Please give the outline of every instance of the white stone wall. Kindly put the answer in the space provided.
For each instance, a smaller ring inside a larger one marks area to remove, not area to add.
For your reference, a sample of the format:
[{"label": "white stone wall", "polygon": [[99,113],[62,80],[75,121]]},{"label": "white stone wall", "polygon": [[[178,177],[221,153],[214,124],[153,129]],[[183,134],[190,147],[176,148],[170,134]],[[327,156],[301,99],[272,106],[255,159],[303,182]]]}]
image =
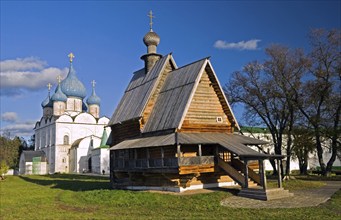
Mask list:
[{"label": "white stone wall", "polygon": [[110,152],[109,148],[102,148],[101,151],[101,174],[103,169],[105,172],[105,174],[109,174],[110,172],[110,161],[109,156]]},{"label": "white stone wall", "polygon": [[74,97],[69,97],[67,98],[66,107],[66,111],[70,112],[69,113],[73,112],[77,112],[78,113],[82,112],[82,99],[81,99]]},{"label": "white stone wall", "polygon": [[[274,153],[274,144],[272,140],[272,137],[270,133],[255,133],[251,134],[251,133],[244,132],[243,134],[246,136],[255,138],[269,142],[270,143],[262,146],[265,151],[270,153]],[[323,158],[325,163],[327,163],[331,156],[331,152],[329,151],[328,147],[331,144],[329,140],[324,140],[322,144],[324,153],[323,154]],[[318,157],[316,151],[315,153],[309,154],[308,167],[308,169],[319,167]],[[297,159],[295,159],[295,160],[291,158],[290,165],[290,169],[291,171],[295,170],[299,170],[299,164]],[[285,154],[285,150],[287,141],[287,136],[283,134],[283,145],[282,154]],[[269,171],[273,169],[269,161],[270,160],[265,160],[265,169]],[[341,162],[337,157],[333,165],[334,166],[341,166]],[[258,151],[258,147],[251,146],[251,148],[257,151]]]},{"label": "white stone wall", "polygon": [[89,105],[89,113],[93,115],[95,118],[99,118],[99,112],[100,110],[98,105]]},{"label": "white stone wall", "polygon": [[66,107],[66,106],[65,102],[55,101],[53,104],[53,113],[55,116],[59,116],[63,114],[64,114]]},{"label": "white stone wall", "polygon": [[92,163],[93,173],[102,174],[103,169],[105,172],[105,174],[109,174],[109,148],[97,148],[92,151]]},{"label": "white stone wall", "polygon": [[89,172],[89,160],[91,157],[92,150],[96,147],[94,146],[99,146],[100,144],[101,139],[99,137],[93,136],[83,138],[78,145],[72,147],[70,151],[70,163],[74,163],[72,165],[70,164],[71,169],[70,172],[77,173]]},{"label": "white stone wall", "polygon": [[[53,117],[47,119],[43,118],[36,124],[35,133],[36,139],[35,146],[35,150],[43,150],[46,154],[48,163],[46,172],[53,173],[57,172],[66,173],[73,170],[73,167],[70,168],[70,164],[69,152],[72,145],[76,140],[90,136],[94,136],[101,137],[103,132],[104,126],[106,126],[110,119],[103,117],[97,120],[90,113],[81,113],[76,115],[73,120],[71,113],[69,116],[67,112],[55,120]],[[64,143],[64,136],[68,136],[68,143]]]}]

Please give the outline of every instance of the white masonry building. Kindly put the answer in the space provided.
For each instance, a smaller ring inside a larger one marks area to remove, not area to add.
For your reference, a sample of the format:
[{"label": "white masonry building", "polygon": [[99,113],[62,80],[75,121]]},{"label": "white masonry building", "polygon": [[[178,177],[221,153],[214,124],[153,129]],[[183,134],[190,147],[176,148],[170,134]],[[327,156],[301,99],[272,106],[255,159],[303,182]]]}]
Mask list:
[{"label": "white masonry building", "polygon": [[[98,149],[106,149],[107,133],[110,133],[110,128],[106,126],[110,120],[106,117],[100,117],[100,99],[95,92],[95,81],[92,82],[92,94],[87,98],[85,104],[86,91],[85,87],[77,77],[72,64],[73,53],[70,54],[70,67],[67,77],[63,80],[57,80],[59,81],[54,94],[50,97],[50,90],[47,98],[42,102],[43,114],[41,120],[37,122],[34,129],[35,133],[35,151],[37,155],[44,155],[32,158],[37,163],[36,168],[33,162],[24,160],[26,152],[24,151],[21,157],[20,166],[19,170],[20,174],[37,174],[54,173],[58,172],[63,173],[76,173],[85,172],[108,173],[109,165],[105,166],[107,164],[100,161],[107,161],[109,153],[104,150],[99,151]],[[92,169],[93,166],[92,161],[96,162],[96,169]],[[46,163],[46,169],[41,169],[41,165]],[[103,152],[102,155],[97,152]],[[103,165],[99,167],[98,163]]]}]

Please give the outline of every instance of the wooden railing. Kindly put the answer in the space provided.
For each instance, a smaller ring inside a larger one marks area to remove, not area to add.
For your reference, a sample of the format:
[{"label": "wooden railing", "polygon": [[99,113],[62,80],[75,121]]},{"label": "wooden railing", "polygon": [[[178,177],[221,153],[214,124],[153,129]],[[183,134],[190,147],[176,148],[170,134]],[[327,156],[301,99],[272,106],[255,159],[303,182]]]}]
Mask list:
[{"label": "wooden railing", "polygon": [[182,157],[178,158],[176,157],[172,158],[168,158],[138,159],[114,159],[113,164],[114,162],[114,169],[124,169],[122,170],[129,169],[127,170],[136,169],[159,168],[177,168],[180,166],[204,165],[209,164],[214,164],[214,156],[199,156],[197,157]]},{"label": "wooden railing", "polygon": [[[260,175],[258,174],[249,167],[248,168],[248,177],[255,182],[259,184],[261,184]],[[233,160],[232,161],[232,165],[238,170],[244,173],[245,173],[245,165],[242,161],[235,159]]]},{"label": "wooden railing", "polygon": [[182,157],[178,158],[179,162],[178,161],[179,166],[184,166],[199,165],[214,164],[214,156],[199,156],[195,157]]},{"label": "wooden railing", "polygon": [[228,163],[224,161],[224,160],[219,157],[218,158],[218,164],[221,168],[227,172],[231,178],[243,187],[245,187],[245,179],[243,175],[242,175],[234,168]]}]

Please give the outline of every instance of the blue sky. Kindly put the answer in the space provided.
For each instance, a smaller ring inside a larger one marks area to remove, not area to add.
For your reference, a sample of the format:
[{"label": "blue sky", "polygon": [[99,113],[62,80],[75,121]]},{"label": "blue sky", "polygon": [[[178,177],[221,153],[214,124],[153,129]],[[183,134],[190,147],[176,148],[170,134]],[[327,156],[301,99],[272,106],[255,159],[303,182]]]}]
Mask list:
[{"label": "blue sky", "polygon": [[[250,61],[264,59],[264,49],[272,44],[277,43],[294,48],[308,48],[307,35],[312,28],[323,28],[328,29],[341,27],[341,1],[5,1],[1,0],[1,11],[0,53],[1,57],[1,130],[11,131],[11,135],[30,136],[33,132],[34,123],[42,116],[41,102],[48,96],[46,84],[50,82],[55,86],[57,82],[56,77],[59,73],[65,76],[69,63],[67,55],[71,52],[75,53],[74,66],[78,77],[86,87],[89,96],[91,92],[91,81],[96,80],[96,93],[102,98],[101,113],[110,118],[124,91],[134,71],[144,66],[140,56],[146,53],[146,48],[142,41],[143,37],[149,30],[148,12],[152,9],[155,17],[153,29],[161,38],[157,53],[166,54],[172,52],[178,66],[182,66],[207,56],[211,56],[211,61],[222,85],[228,81],[231,74]],[[234,112],[239,122],[241,122],[242,108],[234,105]]]}]

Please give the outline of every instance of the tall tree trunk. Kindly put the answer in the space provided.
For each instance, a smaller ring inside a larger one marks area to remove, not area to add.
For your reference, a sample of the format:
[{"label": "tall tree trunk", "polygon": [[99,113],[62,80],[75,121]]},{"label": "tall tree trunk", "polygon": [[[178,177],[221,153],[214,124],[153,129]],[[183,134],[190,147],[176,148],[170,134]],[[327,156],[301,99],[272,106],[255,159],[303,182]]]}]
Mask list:
[{"label": "tall tree trunk", "polygon": [[290,175],[290,168],[292,144],[292,133],[294,121],[294,110],[292,105],[290,105],[290,113],[289,122],[288,131],[287,136],[288,134],[286,151],[287,157],[286,166],[286,170],[285,174],[288,175]]},{"label": "tall tree trunk", "polygon": [[275,160],[271,159],[269,160],[271,165],[273,169],[273,175],[277,175],[278,174],[276,166]]},{"label": "tall tree trunk", "polygon": [[337,108],[334,120],[332,136],[332,142],[331,147],[332,151],[332,155],[327,164],[326,169],[326,175],[328,175],[330,174],[332,170],[332,166],[336,159],[337,154],[338,142],[338,137],[340,136],[339,132],[340,133],[339,127],[341,108],[341,103],[339,103],[338,108]]},{"label": "tall tree trunk", "polygon": [[318,159],[320,166],[322,174],[322,175],[326,175],[326,166],[323,159],[323,151],[321,141],[320,134],[319,130],[315,128],[315,135],[316,147],[317,151]]}]

